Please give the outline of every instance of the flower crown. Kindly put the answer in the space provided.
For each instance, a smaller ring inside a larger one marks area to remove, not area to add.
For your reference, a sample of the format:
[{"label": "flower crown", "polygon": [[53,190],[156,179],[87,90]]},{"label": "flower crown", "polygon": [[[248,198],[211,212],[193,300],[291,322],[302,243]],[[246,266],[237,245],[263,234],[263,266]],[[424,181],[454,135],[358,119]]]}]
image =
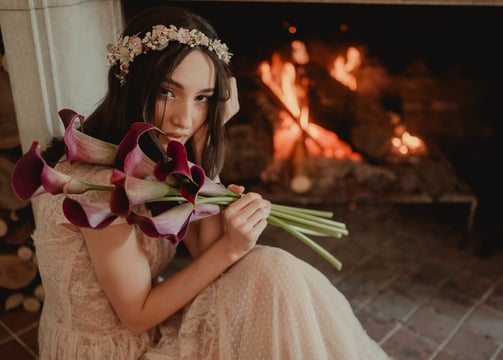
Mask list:
[{"label": "flower crown", "polygon": [[151,32],[147,32],[143,39],[136,35],[121,37],[119,34],[117,46],[111,44],[107,45],[108,55],[107,55],[109,67],[119,63],[120,72],[116,76],[120,81],[121,86],[125,84],[130,65],[134,60],[135,57],[150,50],[162,50],[166,48],[171,40],[183,44],[185,44],[190,47],[203,46],[214,52],[224,63],[229,64],[232,54],[228,50],[228,46],[217,39],[211,40],[203,33],[195,29],[191,30],[170,25],[169,28],[163,25],[154,25]]}]

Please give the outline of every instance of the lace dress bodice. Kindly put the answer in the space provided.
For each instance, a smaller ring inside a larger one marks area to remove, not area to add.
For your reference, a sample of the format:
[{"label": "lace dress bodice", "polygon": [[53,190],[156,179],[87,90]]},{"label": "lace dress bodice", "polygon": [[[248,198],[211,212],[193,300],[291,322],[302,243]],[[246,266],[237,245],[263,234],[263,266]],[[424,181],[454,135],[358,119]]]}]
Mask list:
[{"label": "lace dress bodice", "polygon": [[[41,359],[136,359],[142,354],[151,342],[154,334],[151,332],[135,335],[123,327],[98,283],[81,233],[64,225],[69,223],[62,211],[63,195],[42,194],[34,202],[34,208],[36,227],[33,237],[35,244],[41,278],[46,295],[39,325],[39,348]],[[176,249],[169,241],[147,237],[137,228],[137,236],[149,260],[153,281],[159,275],[173,257]],[[109,184],[111,169],[87,164],[71,164],[67,161],[62,161],[55,166],[58,171],[69,174],[83,181],[96,184]],[[81,200],[95,204],[108,202],[109,192],[91,191],[78,196]],[[118,218],[117,223],[126,221]]]}]

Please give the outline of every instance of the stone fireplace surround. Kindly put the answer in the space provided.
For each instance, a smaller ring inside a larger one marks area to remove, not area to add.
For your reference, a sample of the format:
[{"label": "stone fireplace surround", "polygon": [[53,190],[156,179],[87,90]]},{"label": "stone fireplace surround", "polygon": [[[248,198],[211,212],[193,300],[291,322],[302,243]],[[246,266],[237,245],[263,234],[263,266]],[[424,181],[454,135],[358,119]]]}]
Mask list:
[{"label": "stone fireplace surround", "polygon": [[[52,136],[62,134],[63,130],[56,112],[63,107],[71,108],[85,115],[89,114],[104,94],[107,66],[104,60],[106,44],[114,41],[116,35],[120,30],[125,16],[121,0],[3,0],[0,5],[0,26],[5,47],[22,150],[26,151],[34,140],[38,140],[42,146],[48,143]],[[432,0],[334,0],[330,1],[248,1],[258,3],[297,3],[371,4],[383,4],[400,6],[417,5],[438,6],[503,6],[503,0],[451,0],[438,1]]]}]

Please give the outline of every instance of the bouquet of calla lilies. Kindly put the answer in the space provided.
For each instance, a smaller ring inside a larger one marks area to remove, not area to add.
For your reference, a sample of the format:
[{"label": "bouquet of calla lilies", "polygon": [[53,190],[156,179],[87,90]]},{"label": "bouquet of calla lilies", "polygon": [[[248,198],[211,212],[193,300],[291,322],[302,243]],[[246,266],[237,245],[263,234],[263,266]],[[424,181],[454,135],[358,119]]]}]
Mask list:
[{"label": "bouquet of calla lilies", "polygon": [[[188,161],[184,145],[176,141],[170,141],[166,148],[166,160],[155,162],[144,153],[139,145],[140,137],[151,131],[162,133],[160,129],[151,124],[140,122],[134,123],[119,145],[97,139],[82,132],[81,127],[85,117],[65,108],[58,113],[65,126],[64,140],[67,159],[71,163],[82,162],[90,164],[109,166],[113,169],[109,185],[90,184],[58,171],[47,164],[41,154],[38,141],[34,141],[30,149],[17,162],[13,172],[11,185],[19,199],[26,200],[44,193],[65,195],[62,206],[65,217],[76,226],[100,229],[109,225],[118,217],[125,218],[129,224],[136,224],[147,236],[163,238],[177,245],[184,237],[189,225],[193,221],[217,214],[241,196],[207,177],[201,167]],[[339,260],[308,236],[326,236],[339,238],[348,234],[345,224],[332,220],[332,212],[272,204],[268,223],[283,229],[307,245],[340,271],[342,265]],[[83,203],[68,195],[85,193],[89,191],[105,191],[110,193],[109,202],[105,208],[92,203]],[[135,205],[150,204],[151,211],[146,215],[134,211]]]}]

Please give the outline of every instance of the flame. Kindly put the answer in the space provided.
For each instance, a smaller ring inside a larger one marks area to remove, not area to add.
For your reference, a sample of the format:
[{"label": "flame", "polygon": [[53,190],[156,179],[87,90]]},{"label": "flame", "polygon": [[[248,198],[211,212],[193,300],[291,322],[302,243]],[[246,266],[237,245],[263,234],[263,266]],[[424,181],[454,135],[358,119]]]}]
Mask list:
[{"label": "flame", "polygon": [[[312,156],[363,161],[362,155],[352,150],[351,146],[339,138],[337,134],[322,127],[310,121],[310,113],[308,92],[309,88],[309,80],[306,66],[311,59],[305,43],[296,39],[291,44],[290,62],[286,60],[277,52],[273,53],[270,62],[266,61],[261,62],[258,69],[261,79],[283,106],[283,110],[279,111],[279,120],[273,136],[274,158],[284,160],[292,159],[299,142],[308,155]],[[411,134],[405,127],[400,114],[390,111],[388,115],[393,129],[393,134],[390,138],[390,152],[402,156],[425,153],[427,149],[425,142],[420,138]],[[359,88],[354,73],[362,63],[362,57],[360,52],[355,46],[349,46],[345,54],[336,57],[329,72],[331,76],[354,92]]]},{"label": "flame", "polygon": [[[353,151],[351,147],[334,133],[310,121],[304,128],[292,118],[288,112],[281,110],[279,114],[280,120],[279,124],[274,133],[273,138],[274,158],[285,160],[289,159],[294,151],[295,145],[298,140],[303,138],[307,152],[310,156],[316,156],[328,158],[345,159],[349,159],[355,161],[362,161],[362,156],[358,153]],[[307,115],[307,112],[302,114]]]},{"label": "flame", "polygon": [[420,138],[411,134],[406,128],[404,124],[401,121],[400,115],[390,111],[389,115],[391,123],[394,125],[392,138],[390,139],[391,145],[391,151],[404,156],[414,154],[420,154],[426,152],[426,146],[423,140]]},{"label": "flame", "polygon": [[307,131],[309,127],[309,109],[307,106],[303,106],[301,110],[301,112],[299,122],[300,127],[305,131]]},{"label": "flame", "polygon": [[289,62],[283,62],[277,52],[272,57],[270,64],[264,61],[259,64],[259,73],[264,84],[267,85],[274,94],[292,114],[293,116],[298,117],[300,114],[300,108],[297,99],[297,93],[295,87],[296,70],[293,64]]},{"label": "flame", "polygon": [[[258,70],[262,81],[284,106],[286,110],[279,113],[280,122],[273,136],[274,156],[279,159],[291,159],[295,145],[299,139],[304,141],[305,147],[308,153],[313,156],[321,156],[329,158],[350,159],[357,161],[362,161],[361,155],[352,151],[351,147],[339,138],[335,133],[309,121],[310,113],[308,97],[308,79],[299,75],[296,69],[301,66],[306,65],[309,61],[309,53],[304,42],[296,40],[291,43],[291,54],[292,62],[283,61],[279,53],[273,53],[270,63],[265,60],[259,64]],[[355,54],[351,53],[352,60]]]},{"label": "flame", "polygon": [[360,52],[356,47],[350,46],[347,50],[345,57],[340,55],[335,58],[332,69],[330,71],[330,75],[344,85],[350,89],[354,91],[357,89],[357,81],[355,77],[352,73],[355,70],[361,65],[361,56]]},{"label": "flame", "polygon": [[292,59],[296,64],[303,65],[307,64],[310,60],[310,57],[305,44],[304,42],[298,40],[294,40],[291,44],[292,54]]}]

